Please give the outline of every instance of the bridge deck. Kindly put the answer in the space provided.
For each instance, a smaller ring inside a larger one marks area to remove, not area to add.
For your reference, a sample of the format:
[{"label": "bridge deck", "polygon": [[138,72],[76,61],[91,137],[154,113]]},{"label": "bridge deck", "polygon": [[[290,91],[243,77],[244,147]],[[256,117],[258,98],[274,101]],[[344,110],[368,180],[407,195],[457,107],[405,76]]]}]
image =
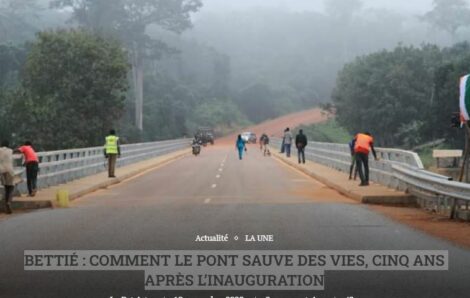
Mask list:
[{"label": "bridge deck", "polygon": [[[45,297],[103,297],[102,293],[131,293],[135,296],[152,296],[143,291],[143,273],[129,272],[58,272],[38,273],[23,270],[23,251],[38,249],[65,250],[69,249],[212,250],[261,249],[286,250],[448,250],[450,258],[449,272],[328,272],[328,287],[323,296],[350,295],[357,297],[390,297],[383,294],[390,293],[395,297],[464,297],[469,293],[467,279],[470,266],[470,251],[391,220],[370,208],[344,196],[307,176],[271,158],[263,157],[257,146],[250,146],[246,158],[239,162],[234,146],[207,147],[199,157],[187,156],[158,169],[74,201],[71,208],[51,210],[15,215],[0,223],[0,238],[5,239],[0,256],[1,270],[4,275],[2,293],[5,297],[31,297],[38,293]],[[195,242],[196,235],[238,234],[240,241],[231,240],[227,243]],[[274,235],[274,243],[244,242],[245,235]],[[204,293],[189,297],[211,297]]]}]

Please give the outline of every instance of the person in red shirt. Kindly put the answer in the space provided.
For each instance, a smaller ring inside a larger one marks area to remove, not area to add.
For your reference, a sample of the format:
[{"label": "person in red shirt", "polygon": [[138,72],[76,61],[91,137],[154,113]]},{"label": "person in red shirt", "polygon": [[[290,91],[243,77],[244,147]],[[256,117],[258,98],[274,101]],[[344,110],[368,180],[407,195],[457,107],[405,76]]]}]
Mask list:
[{"label": "person in red shirt", "polygon": [[27,140],[24,145],[20,147],[15,151],[23,154],[25,162],[24,162],[26,169],[27,182],[28,192],[30,196],[35,196],[37,192],[37,179],[39,168],[39,160],[31,142]]},{"label": "person in red shirt", "polygon": [[371,150],[373,154],[376,161],[378,158],[374,146],[374,140],[370,133],[366,132],[367,133],[361,133],[357,134],[352,144],[352,148],[354,148],[354,152],[356,159],[356,167],[360,177],[361,181],[360,186],[369,186],[369,154]]}]

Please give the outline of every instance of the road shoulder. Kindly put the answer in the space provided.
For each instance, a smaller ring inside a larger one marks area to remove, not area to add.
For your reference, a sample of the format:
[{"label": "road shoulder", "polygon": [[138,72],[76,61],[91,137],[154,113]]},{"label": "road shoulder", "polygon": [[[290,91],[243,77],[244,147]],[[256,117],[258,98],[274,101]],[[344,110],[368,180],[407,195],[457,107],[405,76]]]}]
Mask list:
[{"label": "road shoulder", "polygon": [[272,154],[277,160],[303,172],[315,179],[351,198],[363,203],[368,204],[368,208],[389,218],[395,221],[430,235],[450,242],[465,248],[470,248],[470,223],[461,221],[451,220],[441,215],[429,212],[425,210],[413,207],[414,200],[404,193],[392,190],[380,185],[373,184],[369,187],[364,188],[357,185],[358,181],[349,181],[348,175],[330,168],[308,161],[306,165],[299,165],[294,157],[288,158],[276,152]]},{"label": "road shoulder", "polygon": [[275,152],[275,148],[272,148],[273,156],[278,160],[301,171],[331,188],[336,190],[346,196],[366,204],[392,205],[397,206],[410,206],[415,205],[415,199],[411,196],[402,192],[393,190],[379,184],[373,183],[368,187],[359,187],[359,181],[349,180],[348,175],[331,168],[309,161],[305,164],[298,164],[295,157],[287,158],[285,155]]}]

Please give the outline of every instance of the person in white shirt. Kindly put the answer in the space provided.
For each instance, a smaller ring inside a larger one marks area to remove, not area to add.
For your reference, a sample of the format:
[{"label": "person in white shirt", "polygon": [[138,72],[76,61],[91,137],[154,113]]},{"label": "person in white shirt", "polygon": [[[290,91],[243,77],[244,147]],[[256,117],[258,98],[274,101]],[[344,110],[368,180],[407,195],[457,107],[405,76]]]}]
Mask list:
[{"label": "person in white shirt", "polygon": [[4,187],[4,197],[5,211],[8,215],[12,213],[11,205],[11,201],[14,189],[14,176],[15,176],[13,164],[13,150],[9,148],[9,141],[2,141],[0,149],[0,181]]},{"label": "person in white shirt", "polygon": [[290,157],[291,153],[291,149],[293,138],[293,136],[290,130],[290,128],[286,128],[286,130],[284,134],[284,143],[286,155],[288,157]]}]

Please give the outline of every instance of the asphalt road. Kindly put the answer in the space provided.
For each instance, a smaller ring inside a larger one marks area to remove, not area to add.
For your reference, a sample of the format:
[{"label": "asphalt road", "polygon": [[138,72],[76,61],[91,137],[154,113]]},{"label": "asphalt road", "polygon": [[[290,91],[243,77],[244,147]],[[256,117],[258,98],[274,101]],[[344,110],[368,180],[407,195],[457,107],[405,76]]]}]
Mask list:
[{"label": "asphalt road", "polygon": [[[470,251],[432,237],[390,220],[351,200],[271,158],[262,156],[256,146],[251,146],[244,161],[239,161],[233,147],[213,147],[205,149],[200,157],[187,157],[111,188],[94,193],[78,200],[68,209],[45,210],[17,215],[0,221],[0,297],[192,297],[223,297],[229,296],[260,297],[386,297],[395,298],[418,297],[437,298],[470,297]],[[448,250],[450,262],[449,272],[327,272],[325,292],[144,292],[144,272],[24,272],[23,267],[23,250],[259,250]],[[274,243],[233,241],[227,243],[195,242],[196,235],[240,235],[274,234]]]}]

